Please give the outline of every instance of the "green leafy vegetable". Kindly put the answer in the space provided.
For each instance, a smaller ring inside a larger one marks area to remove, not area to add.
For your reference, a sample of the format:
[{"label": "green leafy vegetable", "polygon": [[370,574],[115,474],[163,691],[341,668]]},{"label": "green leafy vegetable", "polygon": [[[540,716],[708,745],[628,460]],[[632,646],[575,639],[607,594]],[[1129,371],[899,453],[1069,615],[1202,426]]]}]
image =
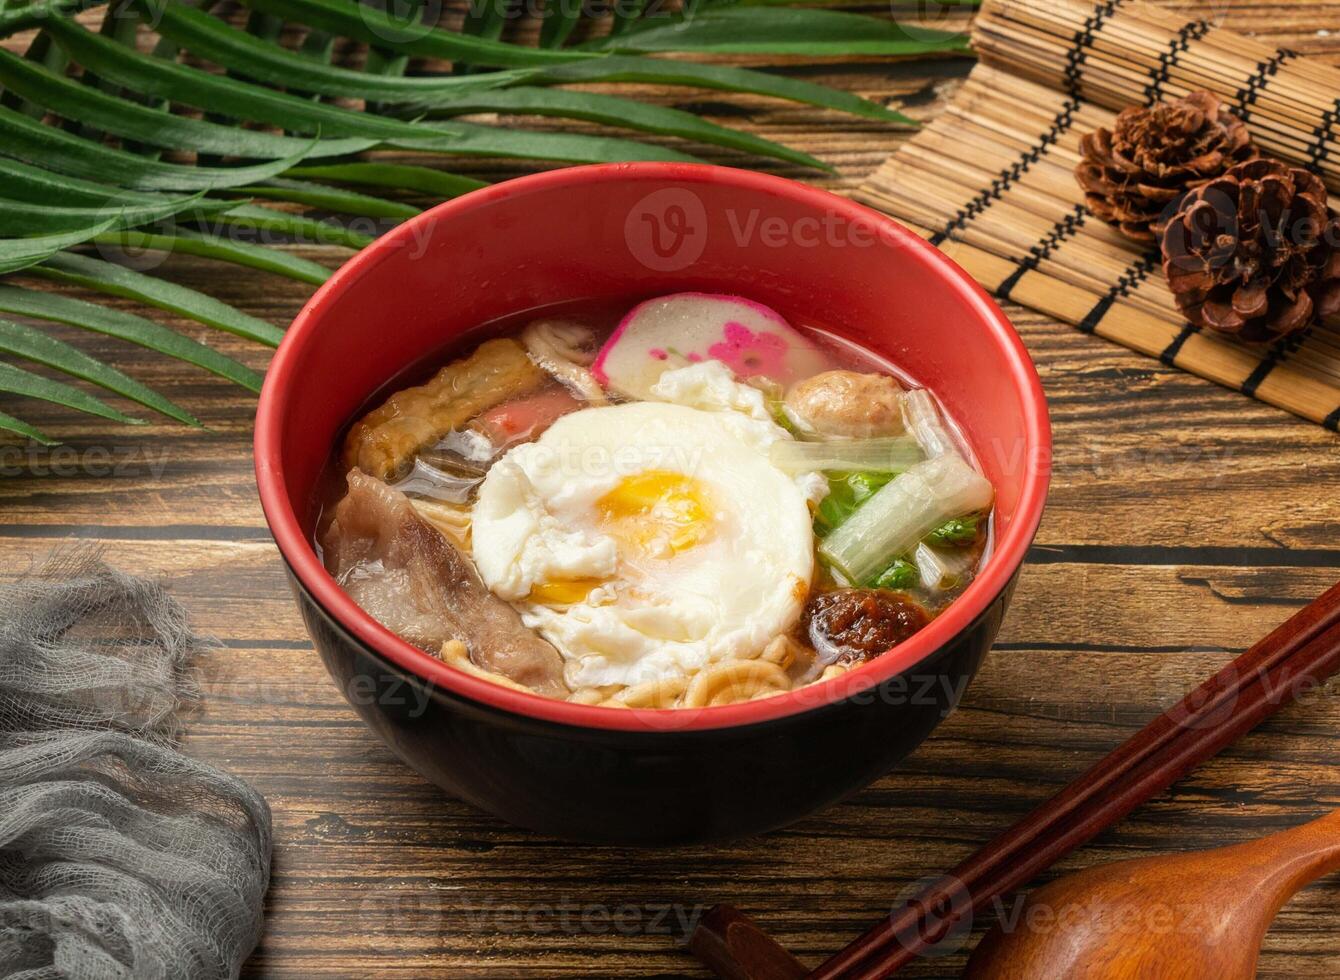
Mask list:
[{"label": "green leafy vegetable", "polygon": [[857,509],[861,504],[894,478],[895,473],[858,472],[854,473],[827,473],[830,491],[816,510],[815,519],[816,532],[822,536],[841,526]]},{"label": "green leafy vegetable", "polygon": [[964,547],[975,543],[978,537],[981,515],[969,515],[951,519],[933,530],[926,537],[926,542],[936,547]]},{"label": "green leafy vegetable", "polygon": [[885,567],[892,558],[907,554],[931,531],[952,517],[986,510],[994,497],[991,484],[958,456],[949,454],[919,463],[893,479],[869,498],[839,527],[825,538],[819,549],[820,555],[853,582],[866,581]]},{"label": "green leafy vegetable", "polygon": [[890,565],[876,576],[869,584],[873,587],[900,591],[904,591],[914,588],[920,584],[921,576],[917,566],[903,558],[897,558]]}]

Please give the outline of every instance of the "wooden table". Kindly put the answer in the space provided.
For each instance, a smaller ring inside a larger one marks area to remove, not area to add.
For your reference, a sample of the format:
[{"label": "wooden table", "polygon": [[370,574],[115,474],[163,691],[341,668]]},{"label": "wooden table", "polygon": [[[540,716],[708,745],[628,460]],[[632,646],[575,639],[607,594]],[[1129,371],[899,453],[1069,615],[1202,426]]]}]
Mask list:
[{"label": "wooden table", "polygon": [[[186,750],[252,780],[274,808],[276,847],[266,935],[245,973],[256,978],[702,976],[681,946],[686,931],[709,905],[728,900],[748,911],[809,963],[840,947],[918,880],[953,865],[1340,576],[1340,441],[1324,430],[1016,307],[1008,310],[1036,359],[1051,402],[1057,452],[1051,502],[1000,639],[961,707],[905,765],[850,800],[781,832],[728,845],[653,851],[581,847],[519,831],[442,794],[402,766],[363,728],[326,678],[303,630],[255,498],[249,449],[253,400],[203,375],[86,335],[68,337],[168,393],[213,429],[101,427],[23,406],[32,421],[69,440],[66,449],[31,455],[19,445],[0,448],[1,558],[11,574],[72,539],[97,542],[116,566],[166,580],[199,628],[223,641],[201,658],[204,699],[187,724]],[[1296,824],[1340,803],[1340,682],[1306,698],[1058,868],[1237,841]],[[759,100],[678,93],[651,94],[812,150],[840,170],[823,185],[851,189],[895,147],[901,135],[880,126]],[[1283,911],[1266,943],[1262,976],[1333,976],[1340,972],[1340,880],[1308,889]],[[964,60],[935,63],[791,66],[788,70],[874,96],[900,98],[921,118],[932,115],[968,67]],[[1218,0],[1230,26],[1340,62],[1340,42],[1317,29],[1340,30],[1340,1],[1295,4]],[[299,308],[304,292],[286,281],[173,259],[167,274],[282,324]],[[956,977],[963,952],[918,964],[906,976]],[[224,338],[220,345],[260,368],[265,352]],[[519,171],[478,163],[468,169],[495,178]],[[335,263],[337,251],[309,250],[309,256]]]}]

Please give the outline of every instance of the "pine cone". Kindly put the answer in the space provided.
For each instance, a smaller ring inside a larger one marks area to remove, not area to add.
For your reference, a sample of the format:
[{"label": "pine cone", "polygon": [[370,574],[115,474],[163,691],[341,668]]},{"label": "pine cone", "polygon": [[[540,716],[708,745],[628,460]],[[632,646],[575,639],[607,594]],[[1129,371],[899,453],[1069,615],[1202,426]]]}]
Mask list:
[{"label": "pine cone", "polygon": [[1100,129],[1083,137],[1080,146],[1082,160],[1074,173],[1094,214],[1136,241],[1155,243],[1186,192],[1216,178],[1234,165],[1256,158],[1259,154],[1244,123],[1221,106],[1216,94],[1198,90],[1179,100],[1147,107],[1130,107],[1118,114],[1112,131]]},{"label": "pine cone", "polygon": [[1326,187],[1318,176],[1274,160],[1260,159],[1239,165],[1188,195],[1176,217],[1168,223],[1162,242],[1163,268],[1178,305],[1190,322],[1251,341],[1267,341],[1303,330],[1318,317],[1340,312],[1340,221],[1328,212]]}]

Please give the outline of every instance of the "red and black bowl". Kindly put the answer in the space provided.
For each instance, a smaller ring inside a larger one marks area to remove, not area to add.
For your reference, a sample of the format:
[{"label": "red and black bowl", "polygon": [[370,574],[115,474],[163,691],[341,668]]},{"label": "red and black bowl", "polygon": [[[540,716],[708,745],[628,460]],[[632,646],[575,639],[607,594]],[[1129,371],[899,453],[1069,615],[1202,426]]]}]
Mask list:
[{"label": "red and black bowl", "polygon": [[[306,305],[287,333],[268,373],[256,420],[255,461],[262,506],[291,576],[302,615],[325,665],[357,713],[402,759],[444,790],[516,824],[573,840],[663,844],[750,834],[788,824],[869,784],[914,750],[954,707],[993,641],[1045,503],[1051,439],[1044,397],[1030,358],[1002,312],[958,266],[906,228],[853,202],[788,180],[733,169],[675,164],[627,164],[566,169],[510,181],[452,200],[398,227],[348,262]],[[767,699],[703,709],[637,710],[578,705],[513,690],[463,673],[396,637],[357,606],[326,571],[312,544],[317,491],[332,448],[370,396],[424,358],[469,345],[474,328],[524,311],[572,301],[633,300],[687,290],[747,295],[802,323],[818,324],[889,359],[935,392],[963,432],[997,491],[993,548],[975,580],[950,607],[913,638],[840,678]]]}]

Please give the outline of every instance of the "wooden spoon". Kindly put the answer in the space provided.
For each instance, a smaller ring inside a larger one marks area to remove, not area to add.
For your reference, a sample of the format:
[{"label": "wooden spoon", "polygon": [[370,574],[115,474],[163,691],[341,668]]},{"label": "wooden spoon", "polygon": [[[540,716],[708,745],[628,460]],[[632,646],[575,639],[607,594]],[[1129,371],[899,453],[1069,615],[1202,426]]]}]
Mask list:
[{"label": "wooden spoon", "polygon": [[1340,810],[1307,824],[1248,843],[1206,851],[1112,863],[1069,875],[1031,893],[985,936],[968,963],[964,976],[970,980],[1035,980],[1040,977],[1129,978],[1247,980],[1254,978],[1262,940],[1277,912],[1292,895],[1315,879],[1340,868]]}]

